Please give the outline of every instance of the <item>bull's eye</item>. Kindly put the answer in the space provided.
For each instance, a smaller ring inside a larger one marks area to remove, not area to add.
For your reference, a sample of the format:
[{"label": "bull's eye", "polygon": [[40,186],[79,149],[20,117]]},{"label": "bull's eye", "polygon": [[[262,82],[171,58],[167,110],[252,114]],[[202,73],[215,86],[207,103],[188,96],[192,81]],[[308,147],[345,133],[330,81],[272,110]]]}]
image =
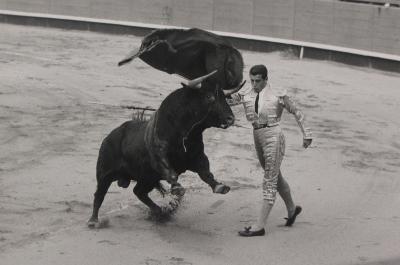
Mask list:
[{"label": "bull's eye", "polygon": [[207,93],[206,98],[208,102],[213,102],[215,99],[214,95],[210,94],[208,94]]}]

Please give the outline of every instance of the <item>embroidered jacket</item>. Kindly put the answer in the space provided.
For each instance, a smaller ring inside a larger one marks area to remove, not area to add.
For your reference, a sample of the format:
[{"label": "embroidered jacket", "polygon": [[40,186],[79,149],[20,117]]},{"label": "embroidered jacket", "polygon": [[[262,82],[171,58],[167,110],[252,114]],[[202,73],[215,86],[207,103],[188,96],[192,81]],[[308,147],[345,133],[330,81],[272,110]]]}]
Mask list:
[{"label": "embroidered jacket", "polygon": [[232,95],[232,99],[229,103],[232,105],[243,104],[247,120],[252,123],[254,128],[267,127],[272,127],[278,125],[281,119],[283,109],[286,109],[289,113],[293,114],[302,132],[304,139],[312,139],[312,134],[310,129],[305,126],[305,116],[297,107],[295,103],[286,95],[286,91],[283,92],[265,93],[266,89],[264,89],[259,93],[258,110],[258,115],[255,111],[255,103],[257,94],[253,89],[249,89],[243,92],[241,91]]}]

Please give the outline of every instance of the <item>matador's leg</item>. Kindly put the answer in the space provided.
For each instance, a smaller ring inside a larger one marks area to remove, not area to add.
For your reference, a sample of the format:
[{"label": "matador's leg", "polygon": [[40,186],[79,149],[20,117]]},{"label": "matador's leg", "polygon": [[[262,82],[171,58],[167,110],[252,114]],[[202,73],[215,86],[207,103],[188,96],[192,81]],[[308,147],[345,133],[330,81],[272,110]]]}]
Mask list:
[{"label": "matador's leg", "polygon": [[[284,138],[281,132],[276,133],[269,131],[259,132],[255,132],[255,141],[257,153],[260,160],[260,162],[264,162],[263,169],[264,167],[263,190],[263,201],[259,218],[257,224],[257,228],[260,229],[265,227],[269,214],[274,204],[276,199],[276,195],[278,187],[278,178],[280,167],[282,160],[284,152]],[[263,133],[259,135],[256,133]]]},{"label": "matador's leg", "polygon": [[278,180],[278,191],[284,202],[286,206],[288,214],[288,216],[292,216],[294,213],[295,209],[295,205],[292,198],[290,188],[287,182],[286,181],[283,177],[281,171],[279,171]]}]

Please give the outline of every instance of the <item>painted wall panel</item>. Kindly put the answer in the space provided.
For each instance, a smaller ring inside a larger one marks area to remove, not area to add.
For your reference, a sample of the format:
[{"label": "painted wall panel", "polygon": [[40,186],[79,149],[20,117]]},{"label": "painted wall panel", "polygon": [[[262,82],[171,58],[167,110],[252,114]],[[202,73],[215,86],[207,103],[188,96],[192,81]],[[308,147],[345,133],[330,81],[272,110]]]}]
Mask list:
[{"label": "painted wall panel", "polygon": [[372,35],[372,50],[393,54],[400,54],[400,9],[376,9],[373,16]]},{"label": "painted wall panel", "polygon": [[132,0],[119,0],[116,2],[108,0],[90,0],[90,15],[91,17],[108,19],[127,20],[131,19],[132,5]]},{"label": "painted wall panel", "polygon": [[196,27],[206,29],[212,29],[213,25],[213,0],[204,0],[200,1],[194,0],[174,0],[173,4],[172,25],[176,26],[191,27]]},{"label": "painted wall panel", "polygon": [[[60,0],[51,0],[50,3],[50,8],[49,13],[55,14],[68,15],[78,16],[85,17],[91,17],[90,2],[91,1],[73,0],[64,1]],[[30,0],[33,1],[38,1],[36,0]]]},{"label": "painted wall panel", "polygon": [[299,40],[320,43],[329,43],[332,39],[333,32],[334,26],[333,6],[333,2],[323,2],[312,0],[308,0],[299,2],[301,1],[296,2],[295,18],[294,29],[294,34],[293,39]]},{"label": "painted wall panel", "polygon": [[147,23],[159,24],[164,25],[171,25],[172,21],[172,8],[173,0],[132,0],[131,12],[129,16],[131,21]]},{"label": "painted wall panel", "polygon": [[231,32],[251,34],[252,30],[253,0],[244,0],[240,1],[234,0],[214,0],[214,4],[213,29],[215,30]]},{"label": "painted wall panel", "polygon": [[349,3],[343,3],[343,5],[335,3],[334,8],[334,15],[335,17],[333,35],[332,44],[347,47],[361,49],[372,50],[372,42],[371,38],[372,30],[372,25],[373,9],[369,8],[368,5],[357,5]]},{"label": "painted wall panel", "polygon": [[6,9],[19,11],[43,13],[48,13],[49,11],[50,4],[51,0],[8,0],[6,4]]},{"label": "painted wall panel", "polygon": [[293,38],[294,11],[295,9],[295,0],[278,1],[270,0],[254,0],[254,5],[253,34],[290,39]]}]

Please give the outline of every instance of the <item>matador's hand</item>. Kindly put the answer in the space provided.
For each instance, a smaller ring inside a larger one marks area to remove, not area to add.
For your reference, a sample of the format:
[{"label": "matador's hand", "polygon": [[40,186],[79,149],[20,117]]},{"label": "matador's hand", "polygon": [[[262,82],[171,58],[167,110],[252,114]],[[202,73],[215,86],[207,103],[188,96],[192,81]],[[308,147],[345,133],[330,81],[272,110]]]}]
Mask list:
[{"label": "matador's hand", "polygon": [[306,148],[310,146],[312,142],[312,139],[303,139],[303,147]]}]

